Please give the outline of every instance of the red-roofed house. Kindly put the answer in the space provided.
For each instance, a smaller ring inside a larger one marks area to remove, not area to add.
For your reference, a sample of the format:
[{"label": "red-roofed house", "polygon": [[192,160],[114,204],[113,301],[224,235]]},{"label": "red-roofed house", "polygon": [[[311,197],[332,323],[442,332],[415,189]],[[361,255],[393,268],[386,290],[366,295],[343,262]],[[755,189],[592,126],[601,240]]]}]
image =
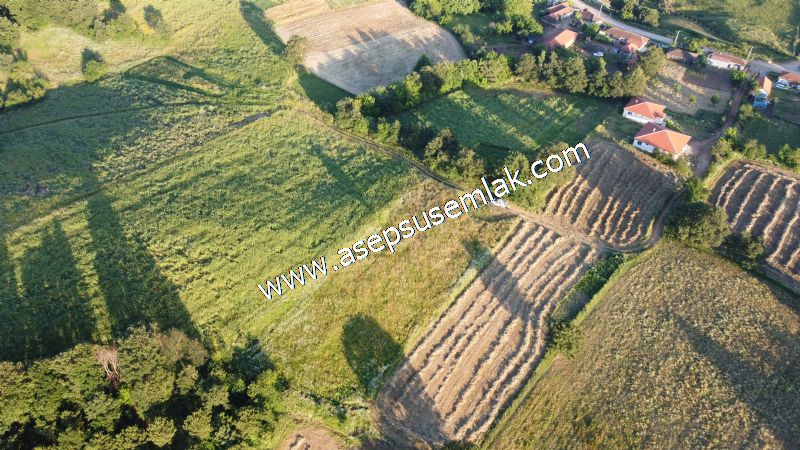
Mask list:
[{"label": "red-roofed house", "polygon": [[625,48],[622,50],[630,53],[643,51],[645,47],[650,40],[649,38],[633,33],[614,27],[609,28],[609,29],[599,32],[608,36],[616,40],[620,44],[625,44]]},{"label": "red-roofed house", "polygon": [[548,8],[548,14],[543,17],[542,20],[548,21],[552,23],[556,23],[561,21],[569,17],[574,13],[575,9],[565,2]]},{"label": "red-roofed house", "polygon": [[748,61],[742,58],[729,54],[718,52],[713,52],[708,58],[708,62],[711,66],[723,69],[732,70],[734,69],[743,70],[747,67]]},{"label": "red-roofed house", "polygon": [[765,75],[760,75],[757,80],[757,84],[754,95],[753,107],[755,108],[764,109],[768,107],[768,98],[771,93],[772,81]]},{"label": "red-roofed house", "polygon": [[559,32],[551,37],[542,44],[551,51],[558,47],[568,48],[572,46],[575,42],[578,36],[576,32],[566,29],[564,29]]},{"label": "red-roofed house", "polygon": [[775,86],[782,89],[790,89],[793,85],[796,89],[800,89],[800,73],[787,71],[781,74],[776,81]]},{"label": "red-roofed house", "polygon": [[633,97],[623,109],[623,117],[632,121],[643,124],[650,123],[663,124],[666,118],[665,107],[666,106],[647,101],[637,97]]},{"label": "red-roofed house", "polygon": [[689,147],[688,144],[692,137],[668,129],[662,125],[651,123],[647,123],[635,136],[633,142],[634,147],[651,154],[655,149],[669,155],[675,160],[688,151]]},{"label": "red-roofed house", "polygon": [[602,18],[598,15],[589,10],[588,8],[584,8],[581,12],[581,20],[585,23],[591,23],[602,24],[603,22]]}]

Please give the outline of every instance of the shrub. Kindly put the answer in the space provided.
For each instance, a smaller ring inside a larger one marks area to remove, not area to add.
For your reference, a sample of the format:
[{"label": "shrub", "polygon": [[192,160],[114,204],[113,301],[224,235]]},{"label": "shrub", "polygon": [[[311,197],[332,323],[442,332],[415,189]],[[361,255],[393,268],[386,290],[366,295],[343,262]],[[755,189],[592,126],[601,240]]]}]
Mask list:
[{"label": "shrub", "polygon": [[308,46],[308,39],[302,36],[294,35],[290,37],[284,50],[284,58],[291,67],[302,64],[306,57]]},{"label": "shrub", "polygon": [[14,49],[18,47],[19,37],[19,26],[4,16],[0,15],[0,53],[10,54]]},{"label": "shrub", "polygon": [[692,176],[684,181],[683,186],[687,191],[689,195],[689,201],[694,203],[697,202],[702,202],[706,200],[710,192],[699,178]]},{"label": "shrub", "polygon": [[570,323],[559,322],[552,326],[551,337],[551,341],[554,348],[569,358],[574,357],[583,342],[583,331]]},{"label": "shrub", "polygon": [[725,213],[722,209],[703,203],[683,203],[671,214],[668,221],[667,234],[671,238],[690,245],[703,248],[717,248],[731,232]]}]

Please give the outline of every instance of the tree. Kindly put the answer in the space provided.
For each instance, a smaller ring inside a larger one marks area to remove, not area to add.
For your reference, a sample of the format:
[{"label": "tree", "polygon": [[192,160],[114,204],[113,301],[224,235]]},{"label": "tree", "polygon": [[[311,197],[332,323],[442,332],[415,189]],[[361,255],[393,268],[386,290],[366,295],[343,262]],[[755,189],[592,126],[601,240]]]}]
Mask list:
[{"label": "tree", "polygon": [[524,16],[514,16],[512,19],[514,31],[521,36],[525,37],[533,35],[541,35],[543,32],[543,26],[530,15],[526,15]]},{"label": "tree", "polygon": [[505,54],[499,54],[493,51],[486,54],[479,62],[479,71],[484,82],[484,84],[493,84],[505,82],[511,78],[511,71],[508,59]]},{"label": "tree", "polygon": [[741,123],[750,119],[754,116],[754,110],[751,104],[744,102],[740,107],[738,114],[738,119]]},{"label": "tree", "polygon": [[748,78],[748,76],[747,72],[741,70],[735,69],[731,72],[730,76],[731,80],[738,84],[739,83],[740,83]]},{"label": "tree", "polygon": [[634,20],[635,17],[634,14],[637,4],[636,0],[625,0],[623,5],[620,9],[620,15],[623,20],[630,21]]},{"label": "tree", "polygon": [[103,368],[105,372],[110,385],[113,390],[116,390],[119,386],[121,380],[119,371],[118,360],[118,353],[116,347],[104,347],[98,350],[96,354],[96,358]]},{"label": "tree", "polygon": [[459,150],[459,145],[454,132],[449,128],[444,128],[425,146],[424,153],[424,159],[428,165],[435,169],[441,169],[446,168],[457,154]]},{"label": "tree", "polygon": [[589,80],[587,76],[583,58],[579,56],[574,56],[565,61],[560,67],[559,74],[559,85],[571,93],[577,93],[585,91]]},{"label": "tree", "polygon": [[706,200],[710,192],[699,178],[693,176],[686,179],[683,184],[689,195],[689,201],[693,203],[698,202],[702,202]]},{"label": "tree", "polygon": [[163,447],[169,444],[172,440],[176,432],[176,427],[172,421],[165,417],[159,417],[147,426],[147,432],[148,440],[157,447]]},{"label": "tree", "polygon": [[674,1],[672,0],[660,0],[659,3],[659,9],[665,14],[672,14],[674,10],[673,5]]},{"label": "tree", "polygon": [[467,148],[462,148],[459,152],[455,165],[460,175],[465,179],[473,181],[484,175],[486,170],[484,162],[473,149]]},{"label": "tree", "polygon": [[695,53],[699,51],[701,47],[701,44],[699,40],[695,39],[694,39],[689,42],[688,49],[691,52]]},{"label": "tree", "polygon": [[647,78],[651,78],[658,73],[666,62],[666,58],[662,49],[658,47],[649,47],[640,57],[637,65],[642,69]]},{"label": "tree", "polygon": [[516,16],[531,16],[533,7],[531,0],[500,0],[500,11],[506,18],[512,18]]},{"label": "tree", "polygon": [[657,9],[646,7],[639,8],[638,19],[641,23],[648,25],[652,27],[658,27],[660,19],[659,13]]},{"label": "tree", "polygon": [[595,38],[598,34],[600,30],[600,28],[599,24],[595,23],[587,23],[583,25],[582,30],[585,36],[589,38]]},{"label": "tree", "polygon": [[305,37],[296,35],[292,35],[288,41],[284,51],[284,58],[291,67],[302,64],[306,56],[308,48],[308,39]]},{"label": "tree", "polygon": [[688,98],[689,103],[693,105],[697,103],[697,97],[694,95],[690,95],[689,100]]},{"label": "tree", "polygon": [[636,96],[641,94],[646,86],[647,82],[647,78],[643,70],[638,66],[628,73],[628,74],[624,81],[624,89],[625,95],[632,96]]},{"label": "tree", "polygon": [[718,105],[721,100],[721,98],[718,94],[714,94],[710,99],[710,101],[714,106]]},{"label": "tree", "polygon": [[671,215],[668,221],[667,235],[672,238],[684,243],[697,247],[712,248],[718,247],[731,232],[724,210],[704,203],[687,203],[679,206]]},{"label": "tree", "polygon": [[718,159],[724,159],[728,157],[733,151],[730,139],[722,138],[715,143],[712,147],[711,151],[713,156]]},{"label": "tree", "polygon": [[621,72],[614,72],[610,78],[608,84],[608,93],[609,97],[615,98],[622,97],[628,95],[626,85],[625,79]]},{"label": "tree", "polygon": [[210,437],[213,431],[211,411],[207,408],[201,408],[188,416],[183,423],[183,429],[197,439],[204,440]]},{"label": "tree", "polygon": [[754,269],[763,259],[765,251],[762,238],[758,237],[752,237],[750,233],[746,231],[741,234],[733,234],[727,237],[722,247],[722,252],[738,263],[744,268],[750,270]]},{"label": "tree", "polygon": [[425,67],[432,66],[433,64],[430,58],[429,58],[427,54],[423,53],[418,60],[413,70],[418,72],[420,71]]},{"label": "tree", "polygon": [[520,59],[515,68],[515,74],[519,77],[527,81],[536,81],[539,79],[540,67],[536,58],[532,54],[526,53]]},{"label": "tree", "polygon": [[757,159],[762,159],[766,158],[767,154],[767,150],[765,145],[760,143],[754,139],[749,139],[745,144],[741,152],[748,158]]},{"label": "tree", "polygon": [[800,147],[798,147],[793,150],[789,144],[784,144],[781,148],[778,153],[778,157],[780,161],[789,167],[795,169],[800,169]]}]

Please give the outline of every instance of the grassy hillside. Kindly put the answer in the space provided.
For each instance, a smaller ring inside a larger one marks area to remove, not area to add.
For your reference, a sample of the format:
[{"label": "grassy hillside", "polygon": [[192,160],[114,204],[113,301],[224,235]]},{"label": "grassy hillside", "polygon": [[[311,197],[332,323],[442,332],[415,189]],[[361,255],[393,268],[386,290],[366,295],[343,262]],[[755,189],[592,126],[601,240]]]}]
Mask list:
[{"label": "grassy hillside", "polygon": [[790,447],[800,439],[800,398],[797,382],[800,371],[800,300],[774,290],[717,256],[664,243],[624,269],[602,293],[603,297],[580,326],[584,336],[582,345],[573,358],[558,357],[491,443],[491,448],[632,447]]},{"label": "grassy hillside", "polygon": [[796,38],[800,19],[800,5],[794,0],[770,0],[754,2],[747,1],[701,0],[683,0],[673,2],[675,12],[698,23],[709,34],[735,43],[745,41],[775,50],[786,55],[791,55],[792,46]]},{"label": "grassy hillside", "polygon": [[[89,399],[104,387],[102,367],[92,365],[92,347],[75,344],[121,342],[131,325],[144,324],[178,328],[201,340],[211,351],[229,355],[256,339],[280,378],[281,398],[273,399],[278,425],[249,430],[257,448],[276,446],[284,434],[300,424],[324,422],[345,436],[373,435],[366,406],[383,378],[471,275],[510,223],[487,212],[461,219],[400,246],[396,255],[379,255],[269,304],[255,284],[321,255],[333,258],[337,249],[441,202],[448,194],[434,182],[424,181],[404,163],[339,134],[316,105],[328,107],[345,94],[308,74],[297,75],[280,57],[283,46],[275,37],[259,6],[248,2],[151,2],[171,26],[169,34],[152,41],[119,39],[102,45],[153,45],[159,55],[145,61],[108,55],[110,74],[91,84],[75,79],[71,53],[58,60],[31,58],[41,69],[66,75],[41,101],[0,113],[0,360],[38,361],[49,370],[80,352],[80,371],[94,380],[82,395]],[[73,422],[54,422],[33,431],[33,418],[21,409],[17,418],[0,417],[0,435],[40,444],[51,443],[47,434],[72,427]],[[28,377],[14,375],[0,387],[0,404],[14,404],[13,393],[29,390]],[[26,43],[51,52],[61,39],[48,26]],[[50,411],[85,408],[42,391]],[[95,420],[81,419],[82,432],[69,435],[93,434]],[[123,2],[134,19],[146,3]],[[216,435],[208,440],[224,447],[232,442]],[[136,370],[122,367],[123,385]],[[233,400],[243,387],[230,380]],[[215,412],[215,430],[228,419]],[[222,368],[208,369],[214,379]],[[22,365],[8,371],[22,374]],[[64,52],[81,51],[70,46]]]}]

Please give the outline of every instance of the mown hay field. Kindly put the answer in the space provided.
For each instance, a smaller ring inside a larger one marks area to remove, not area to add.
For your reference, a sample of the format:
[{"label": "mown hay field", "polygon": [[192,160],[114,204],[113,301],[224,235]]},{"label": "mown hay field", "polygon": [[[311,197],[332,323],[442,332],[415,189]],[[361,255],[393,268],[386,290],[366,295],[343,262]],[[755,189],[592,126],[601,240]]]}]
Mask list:
[{"label": "mown hay field", "polygon": [[595,236],[615,247],[624,247],[637,244],[649,233],[651,224],[678,189],[680,183],[677,176],[656,163],[639,157],[607,140],[593,139],[586,143],[591,152],[591,158],[575,167],[576,174],[568,184],[558,187],[549,194],[543,213],[590,236]]},{"label": "mown hay field", "polygon": [[590,314],[580,323],[584,341],[572,359],[559,355],[496,434],[488,448],[506,449],[583,447],[598,448],[667,447],[671,448],[720,447],[792,448],[800,437],[800,395],[797,383],[800,376],[800,347],[796,344],[800,330],[800,299],[773,289],[729,262],[715,255],[664,243],[626,266],[602,292]]},{"label": "mown hay field", "polygon": [[748,163],[738,162],[731,165],[720,178],[713,189],[711,202],[725,210],[733,231],[737,233],[749,233],[762,238],[764,242],[766,262],[771,266],[782,272],[800,287],[800,179],[776,169],[770,170],[765,167]]},{"label": "mown hay field", "polygon": [[398,1],[388,0],[334,10],[323,0],[307,2],[303,0],[291,0],[267,11],[267,15],[275,24],[275,32],[285,42],[294,35],[306,37],[309,41],[308,52],[304,64],[310,71],[335,85],[355,94],[400,80],[411,71],[421,56],[425,53],[434,62],[448,61],[453,62],[467,57],[458,41],[445,29],[414,14]]},{"label": "mown hay field", "polygon": [[546,335],[546,320],[557,303],[599,255],[597,250],[587,245],[583,245],[544,227],[521,222],[516,228],[488,266],[429,330],[393,376],[379,396],[375,406],[380,428],[401,448],[417,445],[424,447],[441,445],[451,441],[479,441],[524,383],[543,355]]}]

